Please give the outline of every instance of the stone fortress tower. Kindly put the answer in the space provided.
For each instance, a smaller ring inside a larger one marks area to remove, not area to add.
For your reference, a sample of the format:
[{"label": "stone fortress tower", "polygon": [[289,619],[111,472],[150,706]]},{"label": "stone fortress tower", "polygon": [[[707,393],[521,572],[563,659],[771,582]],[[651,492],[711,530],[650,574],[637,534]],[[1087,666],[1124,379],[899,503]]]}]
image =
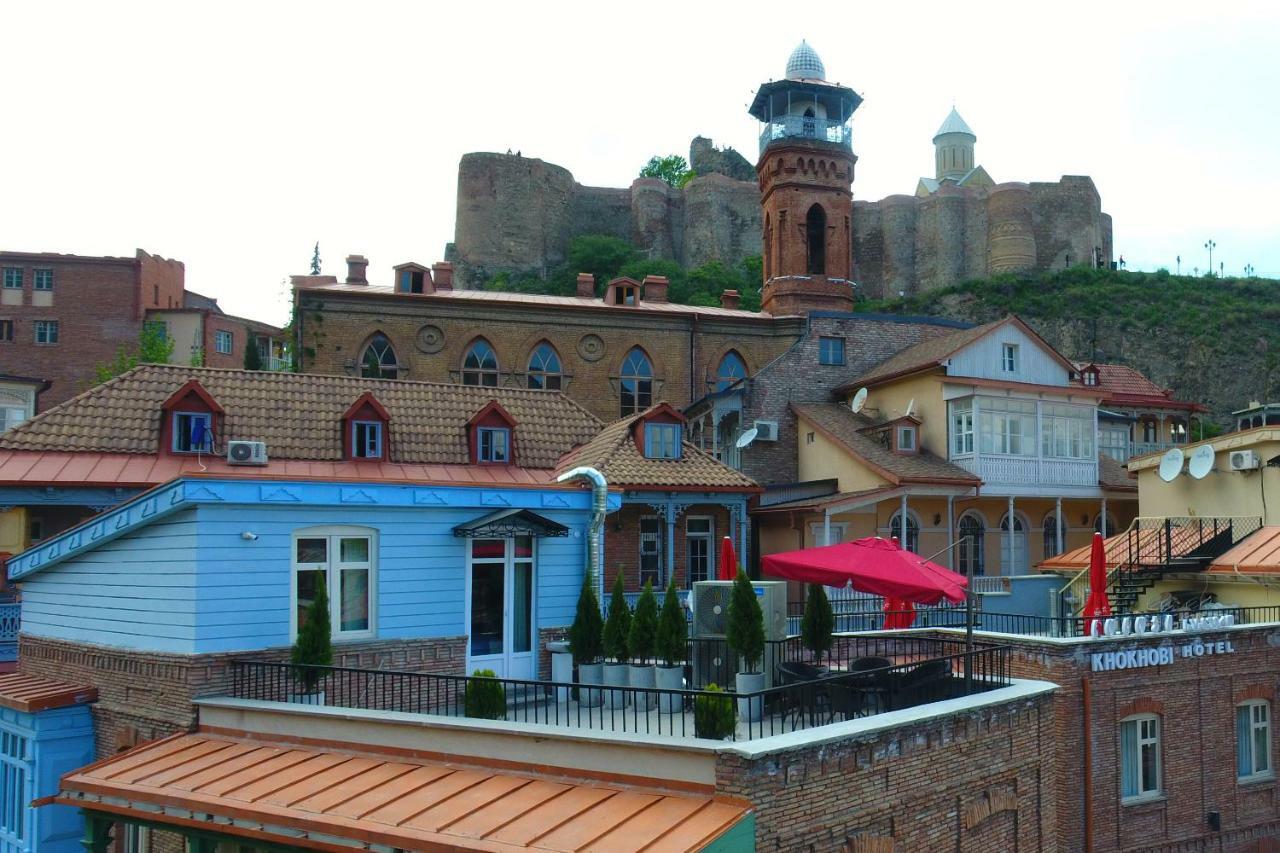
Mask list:
[{"label": "stone fortress tower", "polygon": [[761,85],[748,112],[762,123],[757,168],[762,216],[763,311],[777,315],[805,314],[810,310],[851,310],[854,303],[852,241],[852,181],[856,158],[851,149],[850,118],[862,100],[851,88],[826,82],[824,65],[812,48],[802,41],[788,59],[785,79]]},{"label": "stone fortress tower", "polygon": [[751,166],[734,150],[717,151],[702,137],[694,140],[689,159],[698,176],[680,190],[654,179],[637,178],[627,189],[579,185],[565,168],[517,154],[469,153],[459,164],[455,240],[446,249],[446,259],[455,262],[457,287],[473,287],[499,271],[526,271],[545,275],[565,261],[570,240],[582,234],[607,234],[627,240],[648,257],[672,259],[689,269],[715,259],[731,266],[750,255],[762,255],[767,308],[782,315],[806,308],[847,309],[855,296],[878,297],[917,293],[996,274],[1112,262],[1112,226],[1093,181],[1088,176],[1065,176],[1055,182],[996,183],[976,158],[977,135],[953,107],[934,136],[934,175],[920,178],[913,194],[891,195],[879,201],[852,200],[853,155],[848,121],[862,99],[850,88],[827,82],[822,60],[804,42],[790,55],[785,79],[762,84],[749,111],[762,123],[755,182],[747,180]]}]

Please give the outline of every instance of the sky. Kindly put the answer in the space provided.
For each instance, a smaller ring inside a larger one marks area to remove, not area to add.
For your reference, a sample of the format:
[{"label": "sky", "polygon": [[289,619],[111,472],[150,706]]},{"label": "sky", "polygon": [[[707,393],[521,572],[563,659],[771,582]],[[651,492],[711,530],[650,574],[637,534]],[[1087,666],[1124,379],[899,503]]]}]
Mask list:
[{"label": "sky", "polygon": [[1207,269],[1209,239],[1229,276],[1250,263],[1258,273],[1280,278],[1280,176],[1275,152],[1280,133],[1280,5],[1261,2],[1027,2],[665,3],[347,2],[42,2],[0,3],[0,250],[131,256],[136,247],[185,262],[188,288],[217,298],[225,311],[281,324],[287,317],[287,276],[306,272],[317,241],[326,273],[344,276],[346,254],[365,254],[372,282],[389,282],[394,264],[441,260],[453,233],[458,159],[466,152],[515,150],[566,167],[584,184],[626,187],[652,154],[687,153],[691,137],[702,134],[755,160],[758,125],[745,111],[759,83],[782,77],[789,52],[804,38],[820,53],[829,79],[851,86],[866,99],[854,117],[855,199],[913,192],[918,176],[933,174],[931,137],[954,104],[978,136],[976,158],[997,181],[1051,181],[1066,173],[1091,175],[1114,222],[1115,250],[1132,269]]}]

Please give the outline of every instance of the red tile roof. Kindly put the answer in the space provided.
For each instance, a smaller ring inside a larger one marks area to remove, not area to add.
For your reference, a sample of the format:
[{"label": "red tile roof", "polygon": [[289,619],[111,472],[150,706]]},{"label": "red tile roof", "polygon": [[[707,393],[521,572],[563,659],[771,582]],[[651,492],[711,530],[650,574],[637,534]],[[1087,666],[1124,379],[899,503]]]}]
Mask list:
[{"label": "red tile roof", "polygon": [[1156,384],[1139,371],[1126,365],[1110,363],[1094,363],[1084,362],[1075,364],[1080,371],[1092,366],[1097,369],[1099,381],[1098,386],[1107,395],[1101,405],[1114,404],[1142,405],[1190,410],[1207,410],[1202,405],[1175,400],[1171,391]]}]

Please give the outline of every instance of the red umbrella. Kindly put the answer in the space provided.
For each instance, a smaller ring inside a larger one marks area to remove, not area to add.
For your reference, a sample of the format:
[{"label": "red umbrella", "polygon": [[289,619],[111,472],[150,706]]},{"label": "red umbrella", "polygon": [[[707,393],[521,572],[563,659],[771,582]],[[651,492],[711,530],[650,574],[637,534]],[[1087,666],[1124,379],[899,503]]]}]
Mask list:
[{"label": "red umbrella", "polygon": [[730,581],[735,579],[737,574],[737,562],[736,555],[732,540],[729,536],[724,536],[722,542],[719,556],[718,579],[724,581]]},{"label": "red umbrella", "polygon": [[762,570],[767,575],[838,587],[850,584],[854,589],[917,604],[936,604],[944,598],[957,603],[963,602],[968,581],[965,577],[915,554],[901,549],[887,539],[868,537],[851,542],[770,555],[762,559]]},{"label": "red umbrella", "polygon": [[1082,613],[1087,620],[1085,627],[1086,636],[1092,636],[1094,625],[1101,623],[1102,619],[1111,615],[1111,609],[1107,593],[1107,577],[1104,541],[1101,533],[1095,532],[1092,543],[1089,573],[1090,592]]}]

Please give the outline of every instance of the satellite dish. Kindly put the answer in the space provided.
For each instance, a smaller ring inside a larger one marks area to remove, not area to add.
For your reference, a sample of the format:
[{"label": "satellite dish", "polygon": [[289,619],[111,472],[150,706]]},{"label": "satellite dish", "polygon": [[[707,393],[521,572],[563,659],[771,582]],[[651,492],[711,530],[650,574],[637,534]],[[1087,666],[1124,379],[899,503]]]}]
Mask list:
[{"label": "satellite dish", "polygon": [[910,417],[913,413],[915,401],[914,398],[911,398],[908,403],[905,412],[905,416]]},{"label": "satellite dish", "polygon": [[851,410],[855,413],[860,412],[865,405],[868,395],[868,390],[864,387],[858,389],[851,402]]},{"label": "satellite dish", "polygon": [[1188,472],[1191,477],[1198,480],[1203,479],[1213,468],[1215,457],[1214,449],[1209,445],[1200,445],[1192,454],[1188,466]]},{"label": "satellite dish", "polygon": [[735,442],[737,449],[744,449],[754,441],[759,433],[757,427],[751,427],[742,433]]},{"label": "satellite dish", "polygon": [[1184,460],[1184,452],[1178,448],[1172,448],[1163,455],[1157,473],[1164,482],[1172,482],[1182,471]]}]

